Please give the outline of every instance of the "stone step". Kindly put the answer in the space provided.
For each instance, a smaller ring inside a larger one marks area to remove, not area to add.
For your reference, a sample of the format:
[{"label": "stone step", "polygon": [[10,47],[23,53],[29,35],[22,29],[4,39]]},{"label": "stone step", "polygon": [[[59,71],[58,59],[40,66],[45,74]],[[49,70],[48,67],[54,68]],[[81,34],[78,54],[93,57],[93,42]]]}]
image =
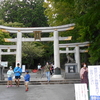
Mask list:
[{"label": "stone step", "polygon": [[[32,85],[38,85],[51,84],[69,84],[80,83],[80,79],[69,79],[65,80],[52,80],[49,82],[41,80],[43,81],[30,81],[29,84]],[[6,85],[7,83],[7,81],[0,81],[0,85]],[[24,85],[24,81],[20,81],[20,85]],[[15,85],[14,81],[13,84]]]}]

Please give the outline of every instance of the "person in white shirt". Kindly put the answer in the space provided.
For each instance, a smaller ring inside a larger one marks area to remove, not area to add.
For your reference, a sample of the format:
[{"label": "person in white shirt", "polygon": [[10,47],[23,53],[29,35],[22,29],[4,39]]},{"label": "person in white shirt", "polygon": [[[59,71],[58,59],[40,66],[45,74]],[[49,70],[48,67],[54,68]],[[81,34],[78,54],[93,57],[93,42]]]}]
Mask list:
[{"label": "person in white shirt", "polygon": [[38,67],[38,71],[41,75],[41,67],[40,62],[37,67]]},{"label": "person in white shirt", "polygon": [[12,67],[10,67],[10,68],[7,72],[8,81],[7,82],[7,87],[12,87],[12,78],[14,74],[13,69],[12,71]]}]

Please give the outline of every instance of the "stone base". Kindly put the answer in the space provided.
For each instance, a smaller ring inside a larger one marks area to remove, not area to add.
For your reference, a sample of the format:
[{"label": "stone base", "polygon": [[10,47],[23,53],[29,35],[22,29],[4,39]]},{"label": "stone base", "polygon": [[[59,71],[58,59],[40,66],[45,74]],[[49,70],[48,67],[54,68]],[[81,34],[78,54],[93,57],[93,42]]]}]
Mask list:
[{"label": "stone base", "polygon": [[64,78],[67,79],[80,79],[79,73],[65,73]]},{"label": "stone base", "polygon": [[53,75],[52,78],[62,78],[62,75]]},{"label": "stone base", "polygon": [[5,80],[4,75],[0,75],[0,80],[4,80],[4,78]]}]

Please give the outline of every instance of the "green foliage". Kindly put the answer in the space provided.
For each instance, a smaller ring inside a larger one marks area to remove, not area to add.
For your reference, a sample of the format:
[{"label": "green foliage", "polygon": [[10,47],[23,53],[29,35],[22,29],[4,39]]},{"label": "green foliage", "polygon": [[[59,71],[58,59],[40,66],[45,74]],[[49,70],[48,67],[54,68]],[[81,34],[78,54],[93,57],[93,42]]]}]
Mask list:
[{"label": "green foliage", "polygon": [[[75,29],[71,31],[63,32],[60,33],[60,36],[66,36],[66,34],[68,35],[72,35],[73,37],[71,42],[82,42],[89,41],[91,44],[89,48],[89,53],[88,53],[90,56],[89,60],[91,64],[100,64],[100,55],[98,55],[100,50],[99,48],[100,34],[100,5],[100,1],[98,0],[48,0],[46,1],[48,2],[44,3],[44,7],[46,8],[45,12],[46,16],[47,14],[48,20],[49,25],[54,26],[66,24],[74,22],[75,23],[76,23]],[[51,7],[50,5],[51,3]]]},{"label": "green foliage", "polygon": [[27,65],[27,63],[29,67],[34,65],[34,61],[35,59],[39,59],[39,58],[43,57],[45,50],[44,52],[43,45],[41,43],[33,42],[23,42],[22,51],[22,58],[23,56],[22,60],[23,58],[23,63]]},{"label": "green foliage", "polygon": [[2,25],[12,27],[24,27],[23,23],[13,22],[15,23],[9,22],[8,23],[6,22]]},{"label": "green foliage", "polygon": [[[74,15],[73,11],[74,7],[73,4],[68,3],[70,2],[60,2],[60,1],[55,3],[54,0],[47,0],[49,1],[44,3],[44,7],[46,8],[45,13],[47,16],[49,20],[48,21],[49,25],[52,26],[56,26],[60,25],[69,24],[71,22],[73,22],[73,13]],[[62,5],[64,6],[61,6]]]},{"label": "green foliage", "polygon": [[0,45],[8,44],[9,43],[5,43],[4,38],[9,38],[9,36],[10,38],[9,33],[5,33],[0,30]]},{"label": "green foliage", "polygon": [[41,46],[37,45],[37,43],[29,42],[23,42],[23,46],[22,50],[24,54],[23,57],[30,57],[28,56],[32,57],[36,58],[35,59],[39,57],[42,57],[44,53],[44,50],[41,43]]},{"label": "green foliage", "polygon": [[[69,2],[69,0],[61,0],[55,1],[57,0],[47,0],[47,2],[45,2],[43,6],[46,8],[45,13],[48,18],[48,24],[51,26],[56,26],[63,25],[71,23],[74,23],[75,21],[75,17],[74,19],[75,13],[73,9],[75,8],[74,5],[74,0],[70,0],[71,1],[73,2]],[[69,42],[67,43],[72,42],[76,42],[76,39],[78,43],[79,40],[77,40],[77,36],[78,37],[80,36],[77,31],[78,31],[78,29],[76,26],[75,29],[70,31],[60,32],[59,31],[59,36],[65,37],[70,36],[72,36],[72,40],[70,41],[62,41],[59,43],[64,43]],[[51,35],[52,37],[52,34]]]},{"label": "green foliage", "polygon": [[9,22],[13,22],[11,23],[17,22],[22,23],[26,26],[24,27],[39,27],[48,26],[47,23],[47,19],[44,14],[44,8],[42,7],[43,5],[43,0],[33,0],[35,1],[31,0],[26,1],[28,0],[21,0],[23,1],[17,0],[16,1],[10,0],[6,0],[4,1],[0,4],[1,8],[0,6],[0,13],[4,21]]},{"label": "green foliage", "polygon": [[[89,49],[89,53],[88,53],[90,56],[89,60],[91,64],[100,64],[100,55],[98,55],[100,51],[99,47],[100,43],[100,10],[99,12],[100,6],[100,1],[98,0],[46,0],[48,1],[43,4],[43,0],[29,0],[29,2],[27,2],[27,0],[20,1],[21,0],[6,0],[0,4],[0,18],[3,18],[7,23],[12,22],[12,23],[17,22],[23,23],[26,27],[33,27],[48,26],[49,23],[50,26],[55,26],[67,24],[72,23],[76,23],[75,29],[70,31],[63,32],[59,32],[59,36],[72,36],[72,41],[66,41],[69,42],[82,42],[89,41],[91,45],[90,45]],[[47,55],[47,58],[50,57],[49,59],[50,59],[53,53],[53,45],[51,46],[52,42],[48,42],[48,44],[43,43],[46,55]],[[34,56],[37,58],[41,55],[41,57],[46,57],[42,55],[41,54],[38,55],[36,56],[34,52]],[[1,35],[1,38],[4,37],[2,33],[0,31]],[[28,57],[27,53],[24,53],[25,58],[27,55]],[[0,24],[5,23],[2,21],[0,21]],[[33,49],[37,52],[39,50],[35,49]],[[47,17],[48,19],[48,24],[47,23]],[[52,32],[50,35],[52,36]],[[45,15],[43,14],[45,13]],[[44,11],[45,9],[45,12]],[[6,23],[5,24],[6,26]],[[1,40],[2,42],[2,39]],[[33,54],[33,51],[32,52]]]},{"label": "green foliage", "polygon": [[[95,1],[91,0],[92,1],[88,0],[90,1],[84,1],[83,5],[80,7],[79,12],[81,12],[80,15],[79,19],[77,21],[78,25],[81,27],[79,31],[78,32],[81,36],[79,39],[82,41],[89,41],[91,44],[89,48],[89,52],[90,56],[89,60],[91,64],[100,64],[99,62],[100,60],[100,56],[98,55],[100,50],[99,48],[100,34],[100,15],[99,11],[100,7],[100,1],[96,0]],[[84,8],[84,4],[88,4],[85,6]]]}]

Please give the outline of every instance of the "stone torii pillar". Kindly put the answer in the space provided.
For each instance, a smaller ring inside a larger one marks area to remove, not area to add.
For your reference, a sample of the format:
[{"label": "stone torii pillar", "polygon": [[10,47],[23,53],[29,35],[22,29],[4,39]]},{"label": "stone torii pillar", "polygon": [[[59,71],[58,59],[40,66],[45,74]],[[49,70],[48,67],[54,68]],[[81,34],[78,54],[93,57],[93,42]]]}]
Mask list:
[{"label": "stone torii pillar", "polygon": [[60,68],[60,63],[59,50],[59,45],[58,32],[56,29],[54,32],[54,60],[55,64],[54,62],[55,69],[56,67]]},{"label": "stone torii pillar", "polygon": [[80,72],[80,52],[79,47],[80,46],[76,45],[75,50],[76,50],[75,55],[76,62],[78,65],[78,72]]},{"label": "stone torii pillar", "polygon": [[58,71],[57,68],[60,70],[60,60],[59,47],[59,41],[58,37],[59,39],[58,31],[56,29],[54,32],[54,62],[55,74],[51,77],[54,78],[62,78],[61,73],[57,72],[60,74],[56,74],[56,71]]},{"label": "stone torii pillar", "polygon": [[18,62],[19,64],[20,62],[20,67],[22,62],[21,60],[22,58],[22,33],[19,31],[18,30],[17,37],[17,46],[16,53],[17,51],[16,56],[16,66]]},{"label": "stone torii pillar", "polygon": [[0,65],[1,63],[1,48],[0,50]]}]

